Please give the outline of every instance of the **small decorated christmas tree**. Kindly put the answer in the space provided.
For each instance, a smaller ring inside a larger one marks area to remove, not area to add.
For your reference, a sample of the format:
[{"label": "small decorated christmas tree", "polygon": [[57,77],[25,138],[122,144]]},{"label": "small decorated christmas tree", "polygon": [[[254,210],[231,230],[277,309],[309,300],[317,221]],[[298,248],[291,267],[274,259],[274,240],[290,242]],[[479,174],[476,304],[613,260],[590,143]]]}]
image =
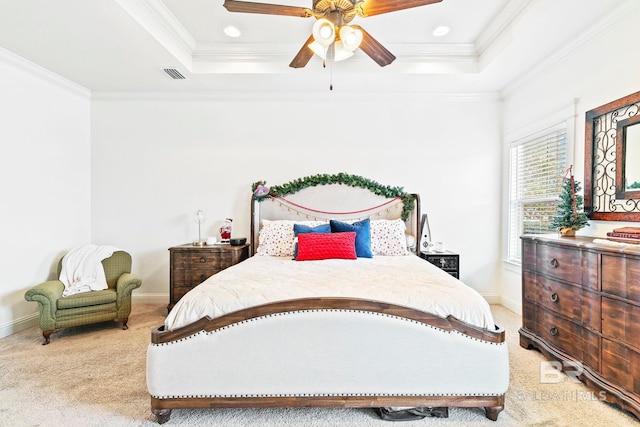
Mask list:
[{"label": "small decorated christmas tree", "polygon": [[566,173],[570,176],[564,178],[563,187],[560,196],[560,202],[557,208],[556,214],[551,223],[551,227],[559,229],[561,235],[566,236],[571,236],[575,235],[575,231],[589,225],[588,218],[583,210],[583,198],[579,193],[581,190],[580,182],[576,181],[571,171],[571,166]]}]

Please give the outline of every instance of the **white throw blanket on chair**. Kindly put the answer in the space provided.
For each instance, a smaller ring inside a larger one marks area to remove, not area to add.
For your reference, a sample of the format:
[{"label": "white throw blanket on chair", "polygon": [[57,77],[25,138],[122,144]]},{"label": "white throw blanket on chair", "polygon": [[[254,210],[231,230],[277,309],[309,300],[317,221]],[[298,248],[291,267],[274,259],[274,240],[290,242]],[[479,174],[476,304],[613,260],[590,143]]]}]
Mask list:
[{"label": "white throw blanket on chair", "polygon": [[64,285],[63,296],[67,296],[82,292],[107,289],[108,287],[106,280],[104,269],[101,262],[120,249],[110,246],[89,244],[84,246],[78,247],[71,250],[63,257],[61,271],[59,279]]}]

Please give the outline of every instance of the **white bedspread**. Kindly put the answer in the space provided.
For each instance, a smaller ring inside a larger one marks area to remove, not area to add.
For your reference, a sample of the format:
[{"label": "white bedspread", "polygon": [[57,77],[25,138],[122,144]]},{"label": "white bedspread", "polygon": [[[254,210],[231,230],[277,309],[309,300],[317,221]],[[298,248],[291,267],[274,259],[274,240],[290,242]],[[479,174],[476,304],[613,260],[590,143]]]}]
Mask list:
[{"label": "white bedspread", "polygon": [[443,317],[450,315],[470,324],[493,330],[494,322],[488,303],[478,292],[426,261],[414,255],[404,256],[382,256],[352,260],[295,261],[282,257],[254,256],[211,277],[187,293],[174,307],[165,320],[165,327],[172,330],[185,326],[207,316],[214,318],[238,310],[277,301],[309,297],[349,297],[383,301],[420,310]]}]

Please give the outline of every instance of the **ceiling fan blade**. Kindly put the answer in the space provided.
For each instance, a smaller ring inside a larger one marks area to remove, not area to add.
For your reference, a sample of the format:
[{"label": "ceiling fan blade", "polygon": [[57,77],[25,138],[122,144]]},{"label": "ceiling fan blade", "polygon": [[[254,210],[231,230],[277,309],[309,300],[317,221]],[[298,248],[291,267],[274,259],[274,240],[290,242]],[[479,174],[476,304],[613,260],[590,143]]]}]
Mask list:
[{"label": "ceiling fan blade", "polygon": [[372,16],[415,7],[441,2],[443,0],[366,0],[362,5],[362,16]]},{"label": "ceiling fan blade", "polygon": [[377,63],[382,67],[388,65],[394,61],[396,57],[361,27],[353,24],[351,27],[359,29],[363,33],[363,38],[359,48],[363,51]]},{"label": "ceiling fan blade", "polygon": [[225,0],[223,6],[230,12],[254,13],[261,14],[282,15],[287,16],[308,17],[313,16],[313,12],[310,9],[301,7],[261,3],[249,2],[233,0]]},{"label": "ceiling fan blade", "polygon": [[314,40],[313,34],[311,35],[304,44],[300,50],[289,65],[290,67],[295,68],[301,68],[305,67],[312,57],[313,57],[314,53],[309,46]]}]

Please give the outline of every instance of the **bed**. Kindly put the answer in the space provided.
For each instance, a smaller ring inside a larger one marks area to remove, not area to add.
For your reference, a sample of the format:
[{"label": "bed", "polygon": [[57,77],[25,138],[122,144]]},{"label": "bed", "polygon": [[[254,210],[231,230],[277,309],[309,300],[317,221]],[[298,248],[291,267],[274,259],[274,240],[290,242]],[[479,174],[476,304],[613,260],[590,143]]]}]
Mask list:
[{"label": "bed", "polygon": [[412,408],[482,407],[488,419],[495,420],[503,409],[509,380],[508,359],[504,330],[495,324],[488,304],[476,291],[417,256],[415,245],[419,235],[420,198],[406,193],[399,187],[385,187],[359,177],[339,175],[327,177],[333,182],[316,184],[324,179],[298,180],[291,186],[277,186],[269,193],[255,193],[251,201],[251,258],[209,278],[182,298],[171,311],[164,324],[153,330],[147,353],[147,384],[151,399],[151,410],[161,424],[169,420],[172,409],[189,408],[285,407],[359,407],[384,408],[387,414]]}]

